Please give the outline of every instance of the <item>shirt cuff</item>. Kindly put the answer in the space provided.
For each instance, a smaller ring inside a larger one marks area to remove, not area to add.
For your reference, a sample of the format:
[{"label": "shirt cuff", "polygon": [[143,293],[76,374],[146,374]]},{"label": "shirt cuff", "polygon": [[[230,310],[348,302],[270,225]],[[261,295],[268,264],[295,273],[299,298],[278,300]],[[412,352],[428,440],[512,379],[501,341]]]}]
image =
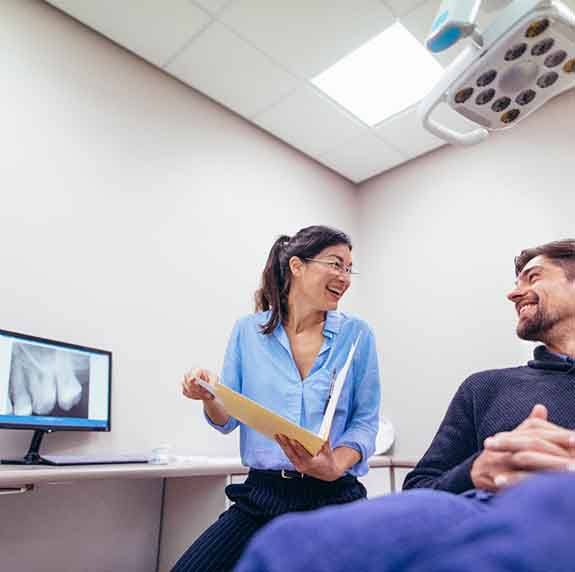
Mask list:
[{"label": "shirt cuff", "polygon": [[216,429],[218,431],[224,434],[230,433],[232,431],[237,427],[238,422],[234,417],[229,416],[228,421],[223,425],[215,424],[203,409],[204,416],[209,425]]}]

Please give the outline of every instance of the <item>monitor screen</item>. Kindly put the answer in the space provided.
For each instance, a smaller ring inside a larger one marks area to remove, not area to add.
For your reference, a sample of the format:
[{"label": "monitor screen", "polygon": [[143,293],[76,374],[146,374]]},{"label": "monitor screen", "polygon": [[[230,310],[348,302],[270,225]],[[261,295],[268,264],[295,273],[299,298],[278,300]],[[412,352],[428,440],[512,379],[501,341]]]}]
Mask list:
[{"label": "monitor screen", "polygon": [[77,430],[110,431],[111,357],[111,352],[7,331],[0,329],[0,427],[14,429]]}]

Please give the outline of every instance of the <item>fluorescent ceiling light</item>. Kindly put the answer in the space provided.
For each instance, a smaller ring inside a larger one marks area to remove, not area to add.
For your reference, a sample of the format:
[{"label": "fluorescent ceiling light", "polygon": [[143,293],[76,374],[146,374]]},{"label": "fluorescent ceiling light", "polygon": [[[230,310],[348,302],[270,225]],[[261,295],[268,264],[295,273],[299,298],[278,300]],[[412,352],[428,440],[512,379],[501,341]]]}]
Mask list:
[{"label": "fluorescent ceiling light", "polygon": [[401,23],[397,22],[383,32],[337,62],[312,80],[316,86],[366,124],[372,126],[397,113],[415,104],[427,94],[443,73],[443,68],[424,47]]}]

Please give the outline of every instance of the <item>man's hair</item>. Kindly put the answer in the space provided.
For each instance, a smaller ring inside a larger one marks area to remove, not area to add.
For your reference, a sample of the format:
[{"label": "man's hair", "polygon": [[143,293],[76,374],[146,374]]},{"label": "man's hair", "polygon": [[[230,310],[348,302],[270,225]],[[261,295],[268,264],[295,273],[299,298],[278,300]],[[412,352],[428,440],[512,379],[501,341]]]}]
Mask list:
[{"label": "man's hair", "polygon": [[518,276],[529,261],[537,256],[544,256],[562,268],[568,280],[575,281],[575,239],[565,239],[523,250],[515,259],[515,268],[516,276]]}]

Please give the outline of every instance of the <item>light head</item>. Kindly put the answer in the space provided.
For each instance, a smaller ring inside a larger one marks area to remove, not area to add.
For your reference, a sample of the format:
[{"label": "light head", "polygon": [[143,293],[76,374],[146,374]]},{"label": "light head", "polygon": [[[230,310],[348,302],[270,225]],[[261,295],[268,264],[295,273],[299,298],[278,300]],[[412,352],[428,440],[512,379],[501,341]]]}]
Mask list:
[{"label": "light head", "polygon": [[[424,126],[434,134],[452,143],[475,143],[485,138],[489,132],[504,129],[516,124],[556,95],[575,86],[575,15],[562,2],[546,0],[515,0],[497,14],[483,34],[474,25],[479,2],[461,2],[467,6],[468,21],[456,20],[454,11],[439,24],[440,13],[428,42],[436,46],[444,42],[450,30],[460,29],[460,37],[473,34],[473,39],[462,54],[447,68],[443,77],[429,95],[420,103],[419,114]],[[436,106],[443,102],[477,125],[477,129],[469,133],[458,133],[434,121],[431,115]],[[445,1],[443,5],[461,3]]]}]

